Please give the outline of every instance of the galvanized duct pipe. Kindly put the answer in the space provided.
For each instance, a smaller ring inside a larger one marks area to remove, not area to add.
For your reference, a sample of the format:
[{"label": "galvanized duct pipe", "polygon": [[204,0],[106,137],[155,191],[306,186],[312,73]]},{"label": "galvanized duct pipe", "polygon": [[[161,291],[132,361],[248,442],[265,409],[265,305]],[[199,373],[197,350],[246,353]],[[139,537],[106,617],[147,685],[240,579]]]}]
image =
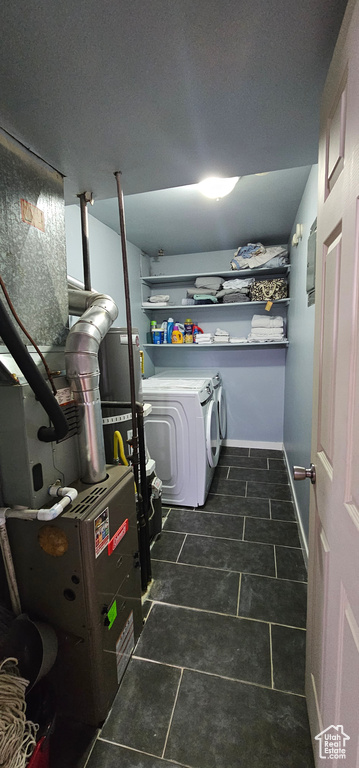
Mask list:
[{"label": "galvanized duct pipe", "polygon": [[86,291],[69,290],[69,314],[81,316],[71,329],[67,338],[65,351],[66,371],[80,416],[79,434],[81,474],[82,482],[91,484],[103,481],[106,476],[106,467],[99,382],[100,373],[98,359],[99,345],[119,313],[118,308],[111,297]]}]

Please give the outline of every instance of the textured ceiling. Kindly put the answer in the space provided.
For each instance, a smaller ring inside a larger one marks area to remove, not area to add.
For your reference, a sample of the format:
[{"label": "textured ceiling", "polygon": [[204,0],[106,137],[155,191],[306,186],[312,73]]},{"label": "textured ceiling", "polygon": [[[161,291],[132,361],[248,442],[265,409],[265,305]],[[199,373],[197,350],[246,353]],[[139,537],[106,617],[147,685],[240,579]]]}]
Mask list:
[{"label": "textured ceiling", "polygon": [[[152,256],[156,256],[159,249],[163,249],[166,255],[170,255],[228,249],[253,241],[262,241],[267,245],[287,242],[311,167],[303,167],[272,172],[262,176],[251,175],[241,178],[232,193],[219,201],[210,200],[202,195],[195,185],[125,196],[125,210],[127,239]],[[118,232],[119,226],[118,201],[114,198],[95,202],[89,213]]]},{"label": "textured ceiling", "polygon": [[77,193],[90,190],[98,200],[115,195],[114,170],[122,169],[124,192],[130,194],[191,184],[212,173],[228,176],[303,166],[316,162],[319,99],[346,4],[346,0],[176,0],[90,0],[32,1],[2,2],[0,32],[0,82],[1,92],[0,125],[66,176],[67,202],[73,202]]}]

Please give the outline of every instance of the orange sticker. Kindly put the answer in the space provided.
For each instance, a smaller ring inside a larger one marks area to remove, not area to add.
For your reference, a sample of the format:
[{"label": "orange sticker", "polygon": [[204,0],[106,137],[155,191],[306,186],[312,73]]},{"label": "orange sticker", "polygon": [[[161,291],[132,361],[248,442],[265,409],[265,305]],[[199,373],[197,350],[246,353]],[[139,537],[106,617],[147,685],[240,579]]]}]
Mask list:
[{"label": "orange sticker", "polygon": [[270,311],[273,305],[273,302],[269,301],[267,301],[265,308],[266,311]]},{"label": "orange sticker", "polygon": [[22,221],[38,229],[43,232],[45,231],[44,213],[38,208],[34,205],[24,199],[21,199],[21,213]]}]

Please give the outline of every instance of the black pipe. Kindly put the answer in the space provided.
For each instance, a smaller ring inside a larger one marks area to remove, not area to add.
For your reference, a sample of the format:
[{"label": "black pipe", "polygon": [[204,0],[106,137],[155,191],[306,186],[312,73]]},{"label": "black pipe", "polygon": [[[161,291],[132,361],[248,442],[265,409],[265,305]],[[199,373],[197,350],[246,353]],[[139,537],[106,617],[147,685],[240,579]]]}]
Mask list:
[{"label": "black pipe", "polygon": [[[140,536],[142,540],[144,551],[149,552],[150,545],[149,528],[149,501],[146,470],[145,451],[144,426],[144,418],[143,414],[144,410],[143,403],[136,401],[136,405],[139,445],[139,461],[141,480],[140,490],[143,503],[142,507],[139,511],[139,518]],[[101,401],[101,405],[104,409],[109,408],[113,409],[118,408],[130,408],[132,403],[123,401]],[[142,587],[145,589],[152,576],[151,565],[151,558],[149,556],[145,558],[145,568],[144,579],[147,579],[146,585]],[[145,478],[144,483],[142,478]]]},{"label": "black pipe", "polygon": [[80,200],[81,222],[82,247],[83,253],[84,288],[85,291],[91,291],[90,259],[89,258],[89,233],[88,226],[87,195],[85,192],[78,195]]},{"label": "black pipe", "polygon": [[137,417],[139,444],[140,471],[141,481],[142,508],[143,524],[143,534],[145,550],[148,555],[146,558],[147,584],[151,579],[151,565],[150,548],[149,525],[148,519],[149,513],[149,499],[147,482],[146,467],[145,441],[144,432],[144,410],[142,404],[137,404]]},{"label": "black pipe", "polygon": [[[132,427],[133,468],[136,485],[139,490],[139,479],[138,466],[139,462],[138,449],[138,437],[136,403],[136,395],[132,338],[131,304],[130,297],[127,253],[126,232],[123,195],[120,182],[121,172],[118,171],[114,173],[116,179],[119,211],[123,274],[126,312],[126,319],[128,342],[128,350]],[[142,493],[138,493],[138,508],[139,538],[141,565],[141,575],[142,589],[146,591],[148,583],[148,574],[151,570],[150,561],[150,551],[147,541],[149,541],[148,530],[148,523],[146,523]],[[146,474],[143,476],[141,471],[141,485],[142,490],[146,484]]]},{"label": "black pipe", "polygon": [[3,303],[0,298],[0,336],[19,367],[35,395],[40,402],[53,424],[53,427],[40,427],[37,434],[39,440],[45,442],[50,442],[61,439],[66,436],[68,429],[68,425],[62,410],[39,371],[11,320],[5,308]]}]

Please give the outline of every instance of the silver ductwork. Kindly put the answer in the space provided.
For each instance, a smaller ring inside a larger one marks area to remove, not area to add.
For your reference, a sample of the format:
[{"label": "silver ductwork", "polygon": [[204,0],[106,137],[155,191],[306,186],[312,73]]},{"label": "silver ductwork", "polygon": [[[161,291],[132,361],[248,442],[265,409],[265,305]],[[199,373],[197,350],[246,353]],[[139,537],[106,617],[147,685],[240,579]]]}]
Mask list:
[{"label": "silver ductwork", "polygon": [[82,481],[90,484],[103,481],[106,477],[106,465],[102,421],[101,403],[99,387],[100,372],[98,359],[99,345],[119,313],[117,306],[111,297],[87,291],[69,290],[69,315],[81,315],[80,319],[73,325],[67,338],[65,350],[66,371],[79,413],[79,444]]}]

